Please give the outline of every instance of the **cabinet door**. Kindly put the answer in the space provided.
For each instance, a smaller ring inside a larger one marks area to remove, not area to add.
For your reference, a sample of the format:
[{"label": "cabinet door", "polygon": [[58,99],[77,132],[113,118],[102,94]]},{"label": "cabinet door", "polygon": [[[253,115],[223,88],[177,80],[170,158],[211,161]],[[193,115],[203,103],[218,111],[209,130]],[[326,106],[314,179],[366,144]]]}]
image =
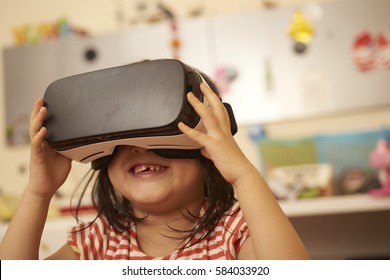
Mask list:
[{"label": "cabinet door", "polygon": [[[235,110],[237,121],[241,124],[261,123],[296,118],[306,118],[318,115],[390,104],[390,95],[388,90],[390,86],[390,36],[389,32],[390,20],[387,13],[390,9],[390,0],[346,0],[319,4],[323,16],[319,21],[311,20],[315,35],[304,54],[297,54],[293,49],[293,41],[288,33],[296,8],[286,8],[255,11],[215,18],[215,32],[216,62],[219,67],[234,68],[237,73],[237,78],[231,84],[230,90],[226,96]],[[376,57],[376,66],[364,72],[357,67],[354,58],[357,51],[354,45],[362,32],[368,32],[372,37],[374,46],[367,44],[365,51]]]},{"label": "cabinet door", "polygon": [[[268,30],[276,28],[269,24],[274,21],[265,13],[261,11],[256,11],[248,13],[225,16],[216,18],[214,23],[216,64],[218,71],[232,71],[236,72],[236,77],[225,90],[223,94],[224,99],[231,104],[235,113],[238,124],[271,120],[274,118],[279,118],[281,114],[280,105],[275,98],[278,95],[273,91],[276,89],[267,89],[266,72],[265,65],[270,62],[273,63],[268,67],[274,67],[276,62],[271,53],[272,47],[276,49],[279,45],[273,45],[271,39],[278,34]],[[276,78],[273,72],[272,80]]]}]

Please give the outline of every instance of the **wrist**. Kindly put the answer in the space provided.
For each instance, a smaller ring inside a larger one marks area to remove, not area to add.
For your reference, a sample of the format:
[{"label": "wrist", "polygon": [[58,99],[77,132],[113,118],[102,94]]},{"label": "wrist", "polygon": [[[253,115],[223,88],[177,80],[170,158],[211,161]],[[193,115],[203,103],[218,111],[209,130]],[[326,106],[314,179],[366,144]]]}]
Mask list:
[{"label": "wrist", "polygon": [[262,177],[254,165],[248,161],[247,162],[247,163],[240,166],[239,172],[233,183],[234,186],[237,187],[248,184],[248,180],[249,181],[257,180]]},{"label": "wrist", "polygon": [[48,193],[42,193],[44,192],[34,190],[34,188],[28,185],[24,192],[23,196],[30,201],[43,205],[49,205],[54,194]]}]

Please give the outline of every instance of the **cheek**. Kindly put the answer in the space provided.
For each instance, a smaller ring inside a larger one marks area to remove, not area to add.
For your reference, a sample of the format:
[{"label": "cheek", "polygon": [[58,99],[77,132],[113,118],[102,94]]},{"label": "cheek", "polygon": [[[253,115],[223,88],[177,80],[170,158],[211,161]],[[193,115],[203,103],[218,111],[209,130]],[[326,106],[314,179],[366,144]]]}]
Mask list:
[{"label": "cheek", "polygon": [[108,175],[112,185],[116,187],[121,180],[123,180],[124,173],[121,171],[123,171],[123,167],[125,163],[127,157],[129,157],[129,150],[128,148],[124,146],[120,146],[116,152],[113,158],[110,162],[108,166]]},{"label": "cheek", "polygon": [[175,167],[175,169],[174,173],[177,174],[176,179],[181,182],[181,185],[186,186],[187,189],[198,189],[198,188],[202,189],[203,182],[201,169],[200,165],[198,161],[194,161],[182,160],[184,161],[178,163]]},{"label": "cheek", "polygon": [[110,163],[108,167],[108,176],[111,183],[116,189],[118,185],[118,184],[120,181],[120,172],[118,172],[119,169],[117,165],[119,164],[114,158]]}]

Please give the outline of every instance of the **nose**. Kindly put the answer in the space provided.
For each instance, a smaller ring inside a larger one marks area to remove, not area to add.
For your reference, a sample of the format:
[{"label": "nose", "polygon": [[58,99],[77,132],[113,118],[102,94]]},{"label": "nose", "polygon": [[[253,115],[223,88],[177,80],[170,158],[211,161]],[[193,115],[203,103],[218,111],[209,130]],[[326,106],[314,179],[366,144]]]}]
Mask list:
[{"label": "nose", "polygon": [[147,151],[147,149],[140,147],[135,146],[131,146],[130,150],[132,154],[133,153],[136,154],[143,153]]}]

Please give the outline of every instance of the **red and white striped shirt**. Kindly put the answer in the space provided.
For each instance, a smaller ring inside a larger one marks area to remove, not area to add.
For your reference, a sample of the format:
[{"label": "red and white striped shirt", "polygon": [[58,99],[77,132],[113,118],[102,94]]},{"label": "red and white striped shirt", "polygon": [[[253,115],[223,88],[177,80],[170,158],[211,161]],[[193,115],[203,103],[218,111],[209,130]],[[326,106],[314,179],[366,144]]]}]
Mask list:
[{"label": "red and white striped shirt", "polygon": [[[191,259],[204,260],[208,259],[213,260],[217,260],[236,259],[244,242],[249,238],[249,232],[244,217],[237,201],[218,224],[212,233],[200,242],[190,247],[174,251],[169,255],[162,257],[155,257],[149,256],[142,252],[137,243],[137,236],[136,227],[132,227],[130,230],[120,233],[115,232],[104,217],[99,217],[90,227],[80,230],[85,227],[85,224],[81,224],[73,228],[68,238],[68,243],[71,247],[81,259],[106,259],[163,260],[178,260]],[[201,215],[205,212],[204,206],[201,211]],[[194,239],[189,242],[193,243]]]}]

